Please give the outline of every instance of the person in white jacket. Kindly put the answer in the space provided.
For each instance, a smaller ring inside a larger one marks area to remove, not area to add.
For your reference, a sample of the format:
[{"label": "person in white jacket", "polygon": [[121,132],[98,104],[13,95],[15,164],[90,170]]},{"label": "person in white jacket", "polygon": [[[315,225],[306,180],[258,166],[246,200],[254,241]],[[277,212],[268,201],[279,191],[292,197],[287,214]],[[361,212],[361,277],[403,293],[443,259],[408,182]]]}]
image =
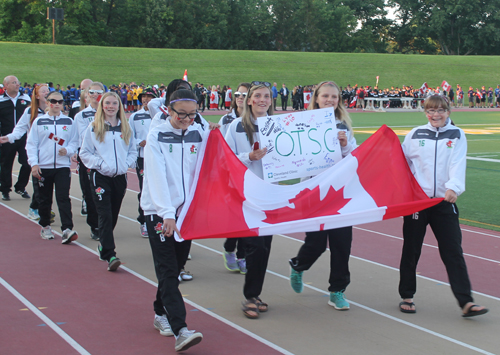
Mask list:
[{"label": "person in white jacket", "polygon": [[72,119],[60,113],[64,105],[64,98],[59,92],[53,91],[46,98],[49,104],[48,112],[34,120],[28,136],[26,147],[28,162],[32,169],[32,175],[39,180],[39,212],[40,218],[39,223],[42,227],[40,236],[44,239],[55,239],[50,225],[51,221],[51,210],[53,191],[55,185],[55,193],[63,231],[62,244],[68,244],[77,239],[79,235],[73,230],[73,223],[69,193],[71,180],[71,156],[75,154],[78,144],[76,127]]},{"label": "person in white jacket", "polygon": [[[304,271],[310,268],[326,249],[328,240],[330,251],[330,268],[329,285],[330,297],[328,303],[337,310],[347,310],[351,307],[343,294],[350,282],[349,262],[352,240],[352,226],[312,232],[307,232],[304,243],[299,250],[298,254],[289,261],[291,268],[290,282],[293,290],[298,293],[302,293],[303,287],[302,275]],[[341,91],[337,84],[331,81],[323,81],[317,85],[308,108],[309,110],[334,107],[335,121],[338,131],[338,137],[343,158],[352,152],[357,146],[353,133],[351,119],[341,100]]]},{"label": "person in white jacket", "polygon": [[402,147],[410,168],[417,181],[429,198],[445,198],[437,205],[404,217],[403,232],[404,241],[400,265],[400,276],[399,291],[402,301],[399,305],[400,311],[404,313],[417,313],[413,299],[416,290],[416,270],[428,224],[430,225],[438,243],[438,247],[441,258],[446,267],[450,285],[464,317],[478,316],[489,311],[484,307],[474,304],[471,292],[471,286],[461,245],[462,237],[456,200],[465,190],[466,158],[467,144],[464,132],[453,124],[450,118],[450,109],[447,97],[433,95],[425,100],[424,108],[428,121],[426,125],[414,128],[405,137]]},{"label": "person in white jacket", "polygon": [[179,283],[178,276],[187,258],[191,241],[177,242],[173,235],[175,231],[180,236],[176,221],[193,181],[198,155],[198,149],[205,137],[205,130],[194,121],[197,114],[197,101],[193,91],[180,89],[174,92],[170,97],[169,108],[170,116],[161,123],[150,130],[144,150],[144,176],[141,206],[144,211],[158,284],[158,289],[154,306],[155,315],[154,325],[163,336],[176,336],[175,349],[180,352],[202,341],[202,333],[187,330],[185,305],[178,287]]},{"label": "person in white jacket", "polygon": [[[224,264],[227,270],[235,272],[239,272],[244,275],[247,273],[245,254],[245,238],[227,238],[224,243],[224,251],[223,256]],[[225,135],[230,125],[236,118],[241,117],[243,113],[244,103],[250,87],[250,83],[242,82],[237,87],[237,91],[232,96],[232,100],[229,108],[232,111],[221,117],[219,122],[221,134]]]},{"label": "person in white jacket", "polygon": [[[90,238],[99,241],[98,216],[97,210],[93,199],[93,194],[91,190],[90,177],[90,170],[82,161],[78,154],[76,159],[80,186],[82,193],[82,206],[81,215],[86,217],[87,224],[90,228]],[[104,87],[102,83],[98,82],[92,82],[82,93],[83,101],[87,106],[81,109],[75,116],[75,121],[78,128],[79,144],[79,149],[81,147],[86,130],[93,121],[101,98],[104,93]]]},{"label": "person in white jacket", "polygon": [[92,189],[92,194],[99,218],[98,223],[100,242],[98,248],[99,258],[108,262],[108,271],[116,271],[122,262],[116,256],[113,232],[117,222],[121,205],[127,186],[127,179],[126,175],[129,168],[134,168],[138,152],[119,96],[113,92],[108,92],[103,95],[100,101],[93,121],[86,130],[79,155],[81,160],[86,167],[91,170],[90,177],[90,182]]},{"label": "person in white jacket", "polygon": [[[46,96],[48,95],[49,89],[47,84],[37,84],[34,88],[30,107],[26,108],[22,116],[15,126],[13,132],[0,138],[0,144],[7,143],[11,143],[11,144],[20,139],[27,133],[28,133],[34,120],[38,117],[45,114],[47,106]],[[32,176],[33,191],[32,200],[29,207],[28,218],[35,220],[39,220],[40,218],[38,210],[38,193],[39,195],[38,186],[38,179]]]},{"label": "person in white jacket", "polygon": [[[267,82],[253,81],[245,101],[242,117],[235,119],[230,125],[225,136],[226,142],[235,154],[254,174],[263,179],[262,159],[267,152],[267,148],[259,148],[256,144],[258,140],[258,133],[257,118],[273,114],[271,84]],[[262,290],[272,243],[272,235],[268,236],[250,237],[245,237],[245,256],[247,270],[243,292],[245,298],[242,309],[245,316],[252,319],[258,318],[260,313],[268,311],[268,305],[259,298]]]},{"label": "person in white jacket", "polygon": [[143,105],[140,110],[132,114],[129,118],[129,122],[134,140],[135,140],[138,153],[136,165],[136,171],[139,182],[140,191],[138,195],[139,206],[138,209],[139,215],[137,219],[140,224],[140,232],[142,237],[148,238],[148,234],[143,210],[140,206],[141,194],[142,194],[144,170],[144,148],[147,143],[147,137],[152,119],[148,106],[149,102],[157,97],[156,91],[151,87],[147,87],[139,94],[138,99]]}]

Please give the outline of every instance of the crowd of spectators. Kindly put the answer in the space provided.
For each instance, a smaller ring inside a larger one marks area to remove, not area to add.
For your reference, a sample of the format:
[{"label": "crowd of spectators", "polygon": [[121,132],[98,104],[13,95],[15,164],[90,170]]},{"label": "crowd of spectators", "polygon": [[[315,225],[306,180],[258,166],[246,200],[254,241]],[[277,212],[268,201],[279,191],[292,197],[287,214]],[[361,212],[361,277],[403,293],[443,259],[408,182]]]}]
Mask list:
[{"label": "crowd of spectators", "polygon": [[[385,108],[400,108],[404,106],[401,98],[415,98],[411,102],[411,107],[416,109],[418,99],[422,100],[431,95],[436,94],[448,97],[452,107],[463,107],[466,103],[469,108],[500,108],[500,84],[496,88],[483,86],[479,88],[470,87],[466,92],[458,83],[455,90],[451,86],[447,91],[440,87],[426,87],[414,88],[412,85],[408,86],[384,88],[382,89],[377,86],[361,86],[348,84],[344,87],[340,87],[342,94],[342,99],[346,107],[365,110],[368,98],[388,98],[381,104]],[[198,100],[198,108],[202,113],[206,110],[229,110],[227,103],[231,101],[232,90],[229,85],[206,85],[197,82],[192,88]],[[274,110],[279,97],[282,110],[286,110],[290,103],[294,112],[307,109],[308,99],[314,90],[316,85],[296,85],[290,91],[283,82],[279,91],[275,82],[273,89]],[[142,108],[142,103],[137,99],[146,86],[144,83],[138,84],[131,82],[129,84],[125,83],[113,84],[108,88],[105,84],[105,91],[112,91],[119,95],[126,112],[136,112]],[[57,91],[63,95],[65,102],[65,111],[69,111],[75,101],[80,101],[80,87],[74,84],[66,86],[66,90],[59,84],[48,82],[49,91]],[[153,89],[157,91],[159,96],[163,96],[167,87],[163,83],[152,85]],[[30,96],[35,84],[31,85],[25,82],[20,91]],[[0,96],[3,92],[2,84],[0,85]]]}]

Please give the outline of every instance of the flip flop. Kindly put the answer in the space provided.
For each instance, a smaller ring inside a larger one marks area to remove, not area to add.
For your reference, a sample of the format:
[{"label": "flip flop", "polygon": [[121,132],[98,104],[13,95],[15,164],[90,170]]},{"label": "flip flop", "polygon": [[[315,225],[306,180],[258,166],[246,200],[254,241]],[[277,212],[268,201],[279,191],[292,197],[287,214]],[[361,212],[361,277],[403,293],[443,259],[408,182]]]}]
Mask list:
[{"label": "flip flop", "polygon": [[[251,299],[247,299],[246,301],[242,302],[242,310],[245,316],[250,319],[255,319],[259,318],[259,308],[257,303],[255,299],[253,298]],[[251,313],[250,313],[248,312],[253,312]],[[254,313],[256,314],[252,314],[252,313]]]},{"label": "flip flop", "polygon": [[404,309],[400,306],[405,305],[410,307],[414,307],[415,305],[415,303],[411,302],[407,302],[403,301],[399,303],[399,308],[401,312],[406,313],[416,313],[416,309],[410,310]]},{"label": "flip flop", "polygon": [[255,300],[258,307],[260,313],[262,313],[267,312],[269,307],[267,303],[263,302],[259,297],[256,297]]},{"label": "flip flop", "polygon": [[475,305],[470,306],[467,312],[467,313],[462,314],[462,317],[471,317],[481,315],[487,313],[489,310],[486,308],[476,311],[470,310],[474,307],[480,307],[480,306],[473,304]]}]

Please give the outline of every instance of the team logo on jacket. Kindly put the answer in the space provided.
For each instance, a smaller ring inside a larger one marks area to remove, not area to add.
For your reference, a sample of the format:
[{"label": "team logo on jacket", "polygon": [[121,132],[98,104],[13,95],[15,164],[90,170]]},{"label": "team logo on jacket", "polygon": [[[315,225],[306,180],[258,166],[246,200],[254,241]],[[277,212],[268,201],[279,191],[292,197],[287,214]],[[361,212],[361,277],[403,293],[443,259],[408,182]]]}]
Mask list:
[{"label": "team logo on jacket", "polygon": [[68,131],[68,127],[67,126],[63,126],[63,128],[61,128],[65,131]]},{"label": "team logo on jacket", "polygon": [[120,137],[123,141],[123,134],[120,134]]},{"label": "team logo on jacket", "polygon": [[25,100],[21,100],[21,104],[24,105],[26,104],[26,101]]},{"label": "team logo on jacket", "polygon": [[102,195],[103,195],[105,191],[106,190],[101,187],[97,187],[99,188],[95,189],[95,192],[98,197],[99,201],[102,201]]},{"label": "team logo on jacket", "polygon": [[139,172],[140,177],[141,176],[144,176],[144,171],[142,168]]},{"label": "team logo on jacket", "polygon": [[193,144],[190,149],[191,154],[195,154],[197,153],[197,149],[195,145]]},{"label": "team logo on jacket", "polygon": [[449,140],[446,144],[447,147],[449,148],[453,148],[454,144],[453,141]]}]

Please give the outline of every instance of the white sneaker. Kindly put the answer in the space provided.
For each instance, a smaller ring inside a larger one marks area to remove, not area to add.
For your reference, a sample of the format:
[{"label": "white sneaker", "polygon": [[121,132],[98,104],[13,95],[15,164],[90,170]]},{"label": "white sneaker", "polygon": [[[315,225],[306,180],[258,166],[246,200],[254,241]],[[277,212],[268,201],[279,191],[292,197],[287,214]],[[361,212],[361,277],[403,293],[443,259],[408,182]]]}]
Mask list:
[{"label": "white sneaker", "polygon": [[28,218],[32,220],[36,220],[36,221],[40,219],[40,217],[37,209],[35,209],[29,208],[28,217]]},{"label": "white sneaker", "polygon": [[174,334],[172,331],[171,327],[166,316],[166,315],[159,316],[155,314],[154,323],[154,325],[155,329],[159,330],[160,334],[164,336],[173,336]]},{"label": "white sneaker", "polygon": [[74,241],[78,238],[78,236],[77,232],[69,229],[67,229],[63,231],[62,238],[62,244],[68,244]]},{"label": "white sneaker", "polygon": [[184,351],[197,344],[200,343],[203,338],[202,333],[188,330],[185,326],[179,331],[179,335],[176,338],[175,346],[175,350],[179,352]]},{"label": "white sneaker", "polygon": [[141,235],[143,238],[147,238],[149,237],[146,224],[145,223],[140,225],[140,231]]},{"label": "white sneaker", "polygon": [[187,271],[184,269],[183,268],[180,272],[179,277],[179,281],[189,281],[193,279],[193,275],[188,271]]},{"label": "white sneaker", "polygon": [[51,225],[44,227],[42,227],[40,234],[41,238],[47,240],[54,239],[54,235],[52,230],[50,226]]}]

